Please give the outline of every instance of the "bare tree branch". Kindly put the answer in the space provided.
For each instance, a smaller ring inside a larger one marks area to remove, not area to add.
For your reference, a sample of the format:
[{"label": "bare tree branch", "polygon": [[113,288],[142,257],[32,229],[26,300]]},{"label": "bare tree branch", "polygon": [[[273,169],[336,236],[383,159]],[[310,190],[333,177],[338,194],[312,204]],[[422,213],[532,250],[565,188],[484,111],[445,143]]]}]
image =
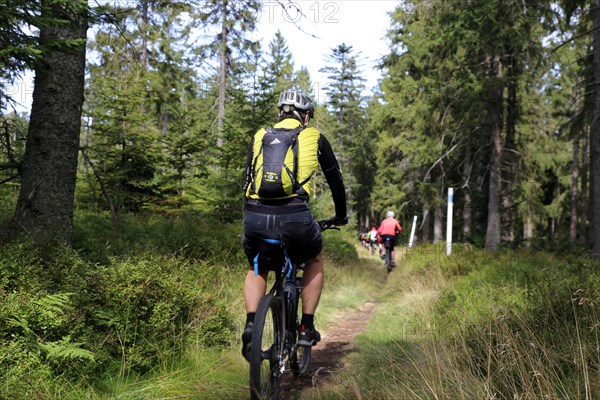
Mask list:
[{"label": "bare tree branch", "polygon": [[555,52],[562,47],[567,44],[577,39],[594,32],[595,31],[599,29],[600,29],[600,27],[594,27],[594,28],[575,36],[571,38],[566,40],[554,48],[550,51],[551,54]]},{"label": "bare tree branch", "polygon": [[455,149],[459,146],[459,144],[455,144],[452,148],[447,151],[439,158],[435,161],[426,173],[425,176],[429,175],[430,173],[437,164],[439,163],[446,157]]}]

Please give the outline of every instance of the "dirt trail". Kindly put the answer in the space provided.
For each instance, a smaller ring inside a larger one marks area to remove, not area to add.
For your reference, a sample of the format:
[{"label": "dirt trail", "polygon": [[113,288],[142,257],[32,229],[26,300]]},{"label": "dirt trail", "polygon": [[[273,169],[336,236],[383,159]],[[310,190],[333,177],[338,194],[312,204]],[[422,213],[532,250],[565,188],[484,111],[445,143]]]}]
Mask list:
[{"label": "dirt trail", "polygon": [[344,356],[353,348],[353,338],[366,327],[376,303],[368,301],[358,309],[349,311],[342,315],[337,316],[331,324],[321,332],[322,336],[321,342],[313,348],[309,369],[306,375],[295,379],[291,375],[287,376],[282,384],[282,399],[302,399],[301,392],[306,389],[319,386],[328,381],[332,374],[343,367]]}]

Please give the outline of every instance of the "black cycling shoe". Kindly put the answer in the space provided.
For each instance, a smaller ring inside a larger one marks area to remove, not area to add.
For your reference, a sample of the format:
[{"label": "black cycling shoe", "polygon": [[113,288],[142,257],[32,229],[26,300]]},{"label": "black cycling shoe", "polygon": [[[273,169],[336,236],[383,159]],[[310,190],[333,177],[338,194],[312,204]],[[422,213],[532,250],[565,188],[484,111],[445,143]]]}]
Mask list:
[{"label": "black cycling shoe", "polygon": [[252,339],[253,323],[248,323],[245,328],[242,335],[242,355],[243,355],[245,359],[249,361],[251,343]]},{"label": "black cycling shoe", "polygon": [[298,345],[301,346],[313,346],[317,344],[321,339],[320,333],[315,329],[311,329],[304,329],[304,330],[300,332],[299,336]]}]

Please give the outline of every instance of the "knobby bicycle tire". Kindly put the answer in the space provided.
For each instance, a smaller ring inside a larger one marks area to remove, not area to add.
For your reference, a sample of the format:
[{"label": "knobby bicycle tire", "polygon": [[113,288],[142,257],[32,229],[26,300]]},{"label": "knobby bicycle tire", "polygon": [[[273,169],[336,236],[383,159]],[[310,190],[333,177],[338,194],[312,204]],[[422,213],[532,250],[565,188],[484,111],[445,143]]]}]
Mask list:
[{"label": "knobby bicycle tire", "polygon": [[291,358],[291,366],[294,376],[297,377],[307,372],[311,357],[312,347],[308,346],[297,346]]},{"label": "knobby bicycle tire", "polygon": [[290,365],[295,378],[307,372],[310,361],[312,347],[297,346],[298,334],[300,325],[298,319],[299,291],[298,290],[293,302],[289,302],[288,306],[288,315],[293,326],[290,327],[290,331],[293,338],[292,349],[290,360]]},{"label": "knobby bicycle tire", "polygon": [[391,261],[391,248],[387,248],[386,250],[385,259],[385,264],[387,268],[388,273],[389,272],[392,270]]},{"label": "knobby bicycle tire", "polygon": [[261,299],[255,317],[250,355],[250,396],[252,400],[278,399],[281,379],[279,368],[282,352],[283,340],[282,335],[283,325],[280,300],[275,296],[268,294]]}]

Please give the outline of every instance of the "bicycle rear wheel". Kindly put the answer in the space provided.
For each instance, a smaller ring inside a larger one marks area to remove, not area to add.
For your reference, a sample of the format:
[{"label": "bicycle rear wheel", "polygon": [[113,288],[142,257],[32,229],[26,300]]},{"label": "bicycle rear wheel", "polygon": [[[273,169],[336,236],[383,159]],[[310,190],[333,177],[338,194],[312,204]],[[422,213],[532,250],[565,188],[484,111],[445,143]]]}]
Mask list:
[{"label": "bicycle rear wheel", "polygon": [[280,300],[273,295],[269,294],[261,299],[255,318],[251,345],[250,358],[250,396],[252,400],[274,399],[278,399],[281,378],[280,365],[280,359],[282,355],[283,337],[282,333],[283,325],[281,310]]},{"label": "bicycle rear wheel", "polygon": [[391,249],[389,248],[386,249],[385,260],[385,264],[387,268],[387,273],[391,272],[392,268],[391,261]]}]

